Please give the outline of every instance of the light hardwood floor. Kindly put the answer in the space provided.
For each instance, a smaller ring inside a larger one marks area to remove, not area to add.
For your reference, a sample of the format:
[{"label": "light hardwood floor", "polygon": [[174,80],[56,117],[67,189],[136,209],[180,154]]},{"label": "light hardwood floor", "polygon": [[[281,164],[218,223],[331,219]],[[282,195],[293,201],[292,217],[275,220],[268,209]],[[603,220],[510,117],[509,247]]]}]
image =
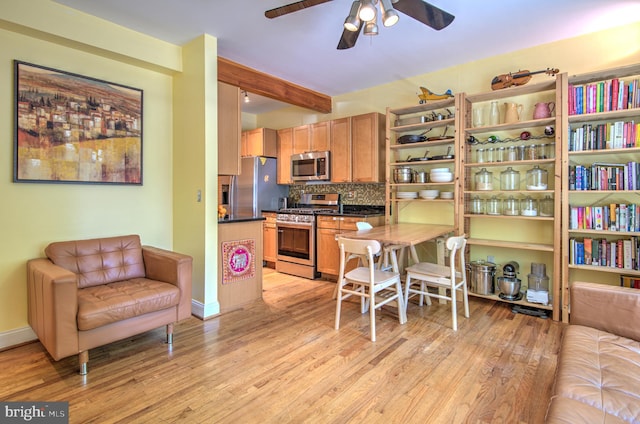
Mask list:
[{"label": "light hardwood floor", "polygon": [[333,330],[335,303],[331,298],[334,283],[320,280],[309,281],[265,270],[264,301],[203,322],[193,317],[176,326],[172,349],[164,343],[164,328],[90,351],[89,374],[83,378],[77,372],[77,357],[54,362],[38,342],[0,352],[0,401],[70,401],[70,423],[174,423],[542,423],[550,394],[563,325],[551,320],[516,314],[505,304],[474,298],[470,299],[471,319],[459,318],[459,331],[451,331],[449,307],[435,303],[424,308],[409,304],[407,325],[399,325],[392,308],[378,314],[376,343],[369,342],[368,315],[361,315],[357,303],[344,305],[341,329]]}]

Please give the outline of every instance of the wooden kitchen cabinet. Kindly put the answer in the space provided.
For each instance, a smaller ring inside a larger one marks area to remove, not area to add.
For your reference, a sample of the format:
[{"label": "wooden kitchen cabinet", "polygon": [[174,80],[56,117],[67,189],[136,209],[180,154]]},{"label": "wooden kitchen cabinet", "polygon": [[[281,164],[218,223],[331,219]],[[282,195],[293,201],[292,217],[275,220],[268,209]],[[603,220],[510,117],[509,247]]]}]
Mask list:
[{"label": "wooden kitchen cabinet", "polygon": [[385,181],[385,160],[384,147],[386,120],[385,116],[379,113],[370,113],[351,117],[352,166],[352,177],[351,181],[357,183],[376,183]]},{"label": "wooden kitchen cabinet", "polygon": [[218,81],[218,174],[223,175],[240,175],[240,166],[241,124],[241,109],[240,88]]},{"label": "wooden kitchen cabinet", "polygon": [[275,263],[277,255],[277,241],[276,218],[276,213],[268,212],[263,212],[262,216],[266,218],[263,222],[263,261],[268,262]]},{"label": "wooden kitchen cabinet", "polygon": [[292,154],[297,154],[306,152],[311,151],[311,140],[310,125],[301,125],[303,126],[293,127],[293,149]]},{"label": "wooden kitchen cabinet", "polygon": [[321,122],[310,125],[310,151],[330,151],[330,133],[331,121],[324,121],[326,122]]},{"label": "wooden kitchen cabinet", "polygon": [[277,131],[277,184],[292,184],[291,175],[291,163],[290,159],[293,152],[293,128],[285,128]]},{"label": "wooden kitchen cabinet", "polygon": [[266,128],[257,128],[257,129],[246,131],[242,133],[241,157],[254,156],[277,157],[277,134],[275,130]]},{"label": "wooden kitchen cabinet", "polygon": [[351,141],[351,118],[347,117],[330,121],[330,140],[331,162],[331,182],[338,183],[342,183],[351,182],[351,162],[352,158]]},{"label": "wooden kitchen cabinet", "polygon": [[[339,248],[336,239],[337,235],[343,233],[357,230],[356,223],[364,221],[369,223],[373,226],[379,226],[384,224],[384,216],[357,217],[333,216],[318,215],[317,220],[316,240],[317,246],[317,270],[322,273],[334,275],[339,275],[339,263],[340,259]],[[356,266],[355,262],[347,269],[351,269]]]}]

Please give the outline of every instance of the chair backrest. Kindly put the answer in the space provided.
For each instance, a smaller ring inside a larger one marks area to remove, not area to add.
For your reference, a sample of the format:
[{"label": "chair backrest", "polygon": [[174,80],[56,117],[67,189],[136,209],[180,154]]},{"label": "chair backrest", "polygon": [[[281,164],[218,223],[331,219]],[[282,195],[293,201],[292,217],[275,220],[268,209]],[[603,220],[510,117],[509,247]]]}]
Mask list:
[{"label": "chair backrest", "polygon": [[347,262],[352,259],[358,259],[368,267],[373,278],[375,263],[373,256],[381,251],[381,244],[376,240],[371,240],[351,239],[342,237],[338,237],[337,241],[340,249],[340,256],[339,281],[344,277],[345,269]]},{"label": "chair backrest", "polygon": [[358,221],[360,222],[356,222],[357,231],[358,230],[365,230],[372,229],[373,227],[370,223],[362,221]]},{"label": "chair backrest", "polygon": [[464,235],[458,236],[449,237],[446,242],[446,246],[450,253],[450,264],[452,275],[451,274],[452,281],[455,281],[456,272],[460,274],[461,280],[466,282],[466,274],[465,253],[466,239]]}]

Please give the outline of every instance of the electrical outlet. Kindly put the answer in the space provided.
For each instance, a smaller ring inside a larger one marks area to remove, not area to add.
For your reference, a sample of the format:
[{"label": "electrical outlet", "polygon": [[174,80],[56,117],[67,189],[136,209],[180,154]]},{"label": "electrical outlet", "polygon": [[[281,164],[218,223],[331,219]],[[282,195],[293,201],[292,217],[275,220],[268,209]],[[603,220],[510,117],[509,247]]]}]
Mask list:
[{"label": "electrical outlet", "polygon": [[347,199],[350,200],[355,200],[356,198],[356,192],[354,191],[349,191],[347,194]]},{"label": "electrical outlet", "polygon": [[495,257],[491,255],[488,255],[487,257],[487,261],[491,263],[494,263],[495,261]]},{"label": "electrical outlet", "polygon": [[197,190],[197,202],[201,202],[202,200],[202,194],[201,190]]}]

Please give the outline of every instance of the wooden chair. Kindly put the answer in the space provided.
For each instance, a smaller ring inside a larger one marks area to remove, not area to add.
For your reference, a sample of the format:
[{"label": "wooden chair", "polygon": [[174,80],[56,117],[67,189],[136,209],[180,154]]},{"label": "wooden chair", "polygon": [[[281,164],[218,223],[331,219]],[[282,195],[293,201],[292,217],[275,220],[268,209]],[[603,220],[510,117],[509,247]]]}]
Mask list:
[{"label": "wooden chair", "polygon": [[[399,273],[376,269],[375,263],[373,258],[376,253],[380,252],[381,246],[377,240],[358,240],[339,237],[338,242],[340,249],[340,268],[337,285],[337,301],[336,306],[335,329],[339,329],[342,301],[352,296],[358,296],[361,300],[361,313],[365,313],[368,308],[370,315],[370,327],[371,341],[376,341],[375,322],[375,310],[395,300],[398,308],[398,315],[400,324],[406,323],[406,311]],[[351,258],[361,258],[364,254],[367,259],[366,265],[358,267],[345,273],[345,265]]]},{"label": "wooden chair", "polygon": [[[394,265],[392,259],[396,256],[392,256],[392,251],[397,250],[404,249],[406,246],[396,245],[383,245],[381,253],[377,255],[378,259],[377,263],[379,269],[390,271],[398,264]],[[355,223],[358,231],[371,229],[374,227],[369,223],[364,221],[360,221]]]},{"label": "wooden chair", "polygon": [[[418,305],[422,306],[425,296],[427,305],[431,304],[430,297],[449,300],[451,303],[453,331],[457,331],[457,303],[456,292],[461,289],[463,300],[465,317],[469,318],[468,294],[466,280],[464,250],[465,252],[466,240],[463,235],[447,238],[446,245],[450,252],[449,256],[450,266],[446,266],[425,262],[421,262],[406,268],[407,273],[406,278],[404,296],[405,305],[408,305],[409,294],[420,295]],[[428,286],[438,287],[438,293],[430,292]],[[450,294],[447,295],[447,288]]]}]

